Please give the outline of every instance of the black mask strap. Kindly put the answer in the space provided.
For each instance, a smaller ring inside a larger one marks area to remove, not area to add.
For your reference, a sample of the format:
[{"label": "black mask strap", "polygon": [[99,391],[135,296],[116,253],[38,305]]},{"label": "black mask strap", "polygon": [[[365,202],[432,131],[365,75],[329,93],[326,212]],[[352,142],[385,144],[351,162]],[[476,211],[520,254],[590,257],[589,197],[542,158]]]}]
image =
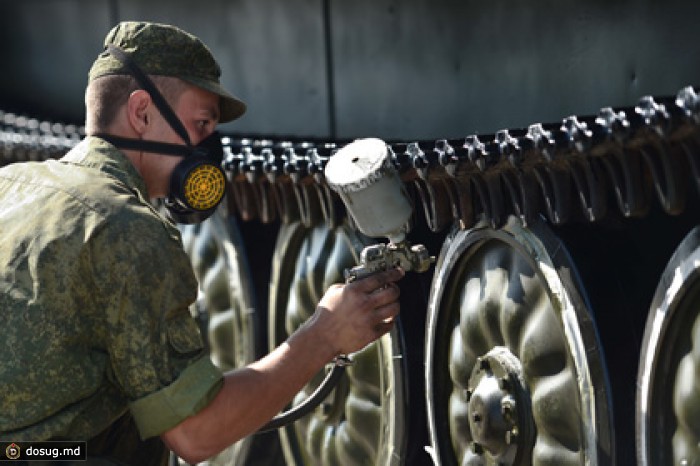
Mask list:
[{"label": "black mask strap", "polygon": [[139,84],[150,95],[152,100],[171,127],[183,140],[189,146],[191,146],[191,142],[185,128],[170,106],[152,81],[141,69],[135,62],[132,57],[121,49],[111,44],[107,45],[108,51],[126,66]]},{"label": "black mask strap", "polygon": [[137,139],[125,138],[107,134],[95,134],[94,136],[98,137],[121,149],[130,150],[142,151],[180,157],[189,157],[192,153],[192,147],[185,146],[177,144]]}]

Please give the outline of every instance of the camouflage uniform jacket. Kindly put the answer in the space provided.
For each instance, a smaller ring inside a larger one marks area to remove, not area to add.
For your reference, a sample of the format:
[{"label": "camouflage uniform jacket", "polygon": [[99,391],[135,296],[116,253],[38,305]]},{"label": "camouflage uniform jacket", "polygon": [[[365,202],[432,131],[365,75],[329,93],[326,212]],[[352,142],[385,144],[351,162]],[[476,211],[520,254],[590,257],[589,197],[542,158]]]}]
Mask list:
[{"label": "camouflage uniform jacket", "polygon": [[207,405],[222,386],[222,375],[206,355],[198,329],[187,308],[195,298],[197,285],[177,228],[159,215],[148,202],[144,181],[126,157],[103,139],[88,137],[60,160],[14,164],[0,169],[0,416],[0,440],[90,439],[129,413],[134,420],[142,439],[159,435]]}]

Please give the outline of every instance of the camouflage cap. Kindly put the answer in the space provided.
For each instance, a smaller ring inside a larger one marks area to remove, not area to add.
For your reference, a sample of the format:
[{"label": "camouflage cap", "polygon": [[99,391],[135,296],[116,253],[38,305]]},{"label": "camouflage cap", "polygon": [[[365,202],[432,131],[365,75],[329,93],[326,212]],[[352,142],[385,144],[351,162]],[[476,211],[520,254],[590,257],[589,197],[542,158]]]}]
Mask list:
[{"label": "camouflage cap", "polygon": [[225,90],[218,81],[222,71],[208,47],[197,37],[174,26],[147,22],[121,22],[108,33],[104,41],[105,50],[97,57],[89,72],[89,82],[104,75],[130,74],[128,68],[105,49],[110,44],[120,48],[130,55],[136,63],[146,74],[176,77],[220,96],[220,122],[226,122],[240,117],[246,110],[245,104]]}]

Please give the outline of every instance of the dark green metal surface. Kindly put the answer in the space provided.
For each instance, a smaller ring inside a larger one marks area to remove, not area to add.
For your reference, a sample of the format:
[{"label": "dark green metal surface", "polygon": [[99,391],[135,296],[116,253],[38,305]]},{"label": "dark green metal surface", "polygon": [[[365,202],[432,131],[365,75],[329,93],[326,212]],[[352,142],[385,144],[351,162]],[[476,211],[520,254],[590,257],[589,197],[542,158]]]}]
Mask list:
[{"label": "dark green metal surface", "polygon": [[0,56],[4,62],[0,79],[0,106],[80,124],[83,113],[83,91],[88,70],[109,28],[121,20],[151,20],[176,24],[200,36],[222,63],[224,85],[249,104],[249,114],[228,128],[242,133],[348,138],[374,135],[386,138],[414,139],[462,137],[466,134],[492,132],[507,127],[524,127],[534,121],[557,121],[571,114],[594,114],[603,105],[626,105],[645,94],[663,95],[700,81],[700,64],[692,58],[700,52],[696,23],[700,4],[693,0],[544,1],[414,0],[358,0],[346,3],[327,0],[201,0],[196,5],[184,0],[5,0],[0,3]]}]

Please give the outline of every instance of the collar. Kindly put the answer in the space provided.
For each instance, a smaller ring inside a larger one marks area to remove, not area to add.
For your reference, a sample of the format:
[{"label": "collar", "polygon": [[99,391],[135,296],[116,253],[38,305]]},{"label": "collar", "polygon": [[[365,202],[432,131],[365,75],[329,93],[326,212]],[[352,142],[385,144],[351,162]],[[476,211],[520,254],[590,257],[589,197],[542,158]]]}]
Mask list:
[{"label": "collar", "polygon": [[145,182],[134,166],[124,153],[105,140],[94,136],[88,136],[61,158],[62,162],[75,164],[96,169],[119,181],[130,189],[137,192],[143,199],[149,200]]}]

